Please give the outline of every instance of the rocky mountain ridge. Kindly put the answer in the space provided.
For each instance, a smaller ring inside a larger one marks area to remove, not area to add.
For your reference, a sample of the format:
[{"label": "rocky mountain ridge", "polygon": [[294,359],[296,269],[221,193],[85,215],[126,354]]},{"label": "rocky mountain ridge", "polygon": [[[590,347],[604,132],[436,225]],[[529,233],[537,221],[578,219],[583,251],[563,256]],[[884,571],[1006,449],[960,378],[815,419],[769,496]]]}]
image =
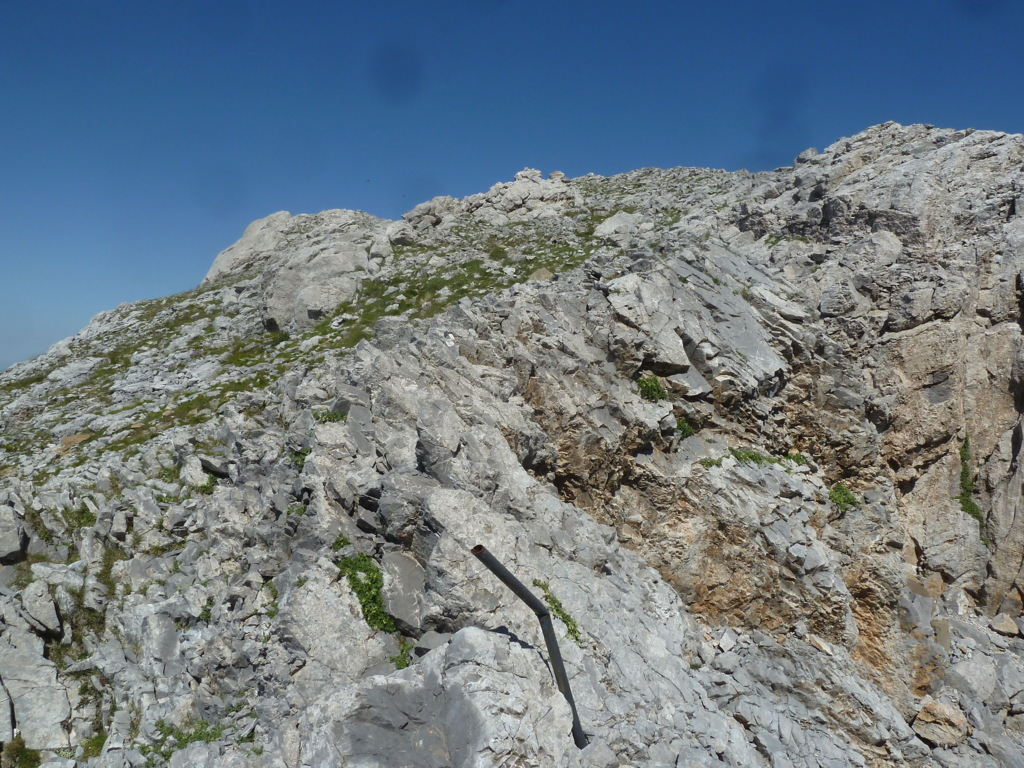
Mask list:
[{"label": "rocky mountain ridge", "polygon": [[[1024,224],[1017,212],[1024,136],[887,124],[798,157],[793,167],[757,174],[679,168],[575,179],[529,171],[469,199],[434,198],[393,223],[348,210],[261,219],[217,259],[196,291],[106,312],[43,356],[0,373],[0,700],[0,743],[58,766],[180,765],[1011,766],[1024,764],[1023,514],[1020,477]],[[578,751],[532,614],[468,554],[482,542],[539,593],[562,605],[561,647],[589,746]]]}]

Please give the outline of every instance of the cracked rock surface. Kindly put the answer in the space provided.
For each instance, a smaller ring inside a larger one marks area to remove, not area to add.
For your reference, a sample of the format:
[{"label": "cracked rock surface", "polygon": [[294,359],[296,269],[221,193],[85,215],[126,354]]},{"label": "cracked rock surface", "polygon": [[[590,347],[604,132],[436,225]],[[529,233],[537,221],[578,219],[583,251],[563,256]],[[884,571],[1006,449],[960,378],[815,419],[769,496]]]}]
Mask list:
[{"label": "cracked rock surface", "polygon": [[[924,766],[1010,768],[1024,763],[1024,481],[1018,457],[1024,432],[1024,216],[1018,215],[1024,136],[885,123],[766,174],[681,168],[575,179],[528,170],[478,196],[428,200],[394,223],[351,210],[261,218],[219,257],[194,292],[113,308],[43,355],[0,374],[0,743],[21,744],[52,766],[699,766]],[[588,747],[574,746],[571,709],[556,684],[536,616],[468,552],[481,543],[549,605]]]}]

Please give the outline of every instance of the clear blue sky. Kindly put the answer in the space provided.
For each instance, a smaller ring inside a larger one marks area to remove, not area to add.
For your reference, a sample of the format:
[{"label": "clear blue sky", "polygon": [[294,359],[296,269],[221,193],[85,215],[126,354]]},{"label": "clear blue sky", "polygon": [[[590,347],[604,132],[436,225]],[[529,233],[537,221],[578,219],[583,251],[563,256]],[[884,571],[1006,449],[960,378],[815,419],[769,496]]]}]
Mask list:
[{"label": "clear blue sky", "polygon": [[13,2],[0,2],[0,368],[32,356],[83,326],[93,314],[117,304],[186,290],[199,283],[217,252],[234,242],[250,221],[281,209],[297,213],[352,207],[392,219],[434,194],[463,196],[484,190],[526,166],[575,175],[683,165],[759,170],[789,164],[797,153],[887,120],[1024,132],[1024,4],[1017,0],[926,0],[657,2],[469,0],[425,2],[248,2],[241,0]]}]

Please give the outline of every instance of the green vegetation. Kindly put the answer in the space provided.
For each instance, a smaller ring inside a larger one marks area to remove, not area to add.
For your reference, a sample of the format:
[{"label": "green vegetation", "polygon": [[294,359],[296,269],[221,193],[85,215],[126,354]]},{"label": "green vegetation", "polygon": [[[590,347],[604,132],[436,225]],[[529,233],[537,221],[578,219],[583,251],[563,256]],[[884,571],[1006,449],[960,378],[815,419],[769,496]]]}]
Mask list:
[{"label": "green vegetation", "polygon": [[199,486],[196,486],[195,490],[202,495],[211,495],[217,487],[218,478],[211,473],[207,472],[207,479],[205,483]]},{"label": "green vegetation", "polygon": [[290,460],[293,466],[300,472],[302,472],[304,468],[305,462],[311,451],[307,449],[303,449],[301,450],[293,451],[290,456]]},{"label": "green vegetation", "polygon": [[960,490],[958,497],[962,511],[968,514],[981,524],[984,522],[981,510],[973,499],[975,490],[971,462],[970,437],[966,436],[959,452],[961,467],[959,486]]},{"label": "green vegetation", "polygon": [[102,554],[100,569],[97,575],[97,581],[106,588],[108,599],[115,596],[117,586],[113,579],[112,574],[113,567],[116,562],[127,559],[127,555],[118,549],[113,547],[105,547]]},{"label": "green vegetation", "polygon": [[7,742],[0,757],[3,768],[37,768],[41,763],[41,755],[39,750],[28,749],[20,733]]},{"label": "green vegetation", "polygon": [[331,546],[332,551],[336,552],[350,545],[351,543],[344,534],[339,534]]},{"label": "green vegetation", "polygon": [[688,418],[681,417],[676,419],[676,432],[680,439],[684,439],[696,435],[699,431],[700,425],[692,423]]},{"label": "green vegetation", "polygon": [[852,491],[842,482],[838,482],[829,490],[829,498],[840,512],[844,514],[850,510],[860,506],[860,501]]},{"label": "green vegetation", "polygon": [[582,634],[575,620],[571,617],[562,604],[559,599],[552,594],[549,584],[535,578],[532,583],[535,587],[541,589],[544,595],[544,599],[547,604],[551,614],[560,620],[565,626],[567,635],[578,645],[582,644]]},{"label": "green vegetation", "polygon": [[94,526],[97,519],[95,515],[84,503],[76,509],[70,512],[65,513],[65,521],[70,528],[75,529],[79,529]]},{"label": "green vegetation", "polygon": [[782,459],[778,457],[766,455],[751,449],[744,449],[730,448],[731,454],[738,462],[756,465],[767,465],[780,463]]},{"label": "green vegetation", "polygon": [[718,458],[708,458],[702,459],[698,462],[702,467],[706,468],[717,467],[721,467],[724,457],[720,457]]},{"label": "green vegetation", "polygon": [[107,739],[107,733],[101,730],[92,736],[82,740],[81,745],[83,750],[82,759],[87,760],[94,757],[98,757],[101,753]]},{"label": "green vegetation", "polygon": [[347,414],[328,410],[322,410],[314,413],[314,420],[321,424],[328,423],[334,423],[346,421]]},{"label": "green vegetation", "polygon": [[410,653],[415,646],[415,644],[403,637],[398,637],[400,649],[397,655],[390,657],[390,661],[395,665],[396,669],[405,669],[410,665],[411,661]]},{"label": "green vegetation", "polygon": [[665,399],[669,396],[657,376],[651,375],[652,376],[642,377],[637,381],[640,393],[643,398],[653,402],[657,402]]},{"label": "green vegetation", "polygon": [[158,764],[158,760],[165,762],[176,752],[195,742],[203,742],[208,743],[219,740],[224,734],[225,726],[211,724],[204,721],[192,719],[187,721],[180,727],[169,724],[162,719],[156,722],[156,728],[160,736],[158,743],[151,745],[140,745],[139,750],[147,759],[147,766],[154,766]]},{"label": "green vegetation", "polygon": [[346,576],[352,589],[360,603],[364,618],[371,628],[391,633],[397,632],[393,618],[386,612],[382,596],[383,576],[376,562],[364,552],[341,560],[336,564],[342,574]]}]

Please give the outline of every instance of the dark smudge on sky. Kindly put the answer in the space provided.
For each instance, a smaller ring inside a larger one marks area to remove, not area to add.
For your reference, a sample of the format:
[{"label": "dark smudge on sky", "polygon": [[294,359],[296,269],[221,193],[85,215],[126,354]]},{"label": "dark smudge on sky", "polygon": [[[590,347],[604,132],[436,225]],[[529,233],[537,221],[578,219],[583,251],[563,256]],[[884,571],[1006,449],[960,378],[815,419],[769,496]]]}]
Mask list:
[{"label": "dark smudge on sky", "polygon": [[371,81],[376,91],[386,100],[398,103],[407,102],[416,96],[422,87],[424,71],[423,57],[419,49],[413,43],[382,43],[375,47],[370,54],[370,67]]}]

